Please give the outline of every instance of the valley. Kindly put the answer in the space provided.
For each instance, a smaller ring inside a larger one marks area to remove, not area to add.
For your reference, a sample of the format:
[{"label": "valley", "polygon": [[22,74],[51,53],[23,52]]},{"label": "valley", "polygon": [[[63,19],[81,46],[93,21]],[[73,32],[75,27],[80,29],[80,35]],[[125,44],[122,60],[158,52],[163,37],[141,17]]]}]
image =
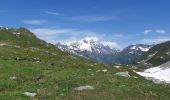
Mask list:
[{"label": "valley", "polygon": [[[55,46],[37,38],[32,32],[25,28],[1,28],[0,31],[0,81],[0,98],[3,100],[17,99],[18,100],[29,100],[27,99],[36,100],[99,100],[137,100],[166,100],[170,99],[170,88],[168,84],[156,84],[149,80],[147,80],[136,73],[134,70],[138,70],[131,65],[127,66],[122,64],[104,64],[98,63],[93,60],[87,59],[71,54],[73,53],[64,52],[57,48]],[[19,34],[13,34],[15,33],[21,33]]]}]

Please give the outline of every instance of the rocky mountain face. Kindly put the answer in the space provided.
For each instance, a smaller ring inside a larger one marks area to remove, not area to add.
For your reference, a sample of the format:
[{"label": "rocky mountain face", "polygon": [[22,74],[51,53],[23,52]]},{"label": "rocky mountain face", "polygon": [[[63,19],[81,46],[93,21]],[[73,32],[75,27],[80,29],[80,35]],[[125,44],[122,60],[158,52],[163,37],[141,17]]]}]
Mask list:
[{"label": "rocky mountain face", "polygon": [[119,50],[113,47],[112,46],[112,45],[105,43],[105,44],[98,41],[90,37],[83,39],[79,41],[74,41],[62,43],[57,43],[56,46],[63,51],[66,51],[74,54],[80,56],[87,58],[94,59],[98,61],[98,62],[105,63],[112,63],[115,56],[116,55],[120,52]]},{"label": "rocky mountain face", "polygon": [[90,58],[96,60],[101,63],[111,63],[115,62],[116,63],[127,64],[135,60],[140,57],[143,53],[147,52],[152,46],[148,45],[139,44],[135,45],[132,45],[127,47],[121,51],[117,49],[116,48],[111,46],[110,44],[106,44],[95,40],[91,38],[86,38],[79,41],[74,41],[62,43],[57,43],[56,46],[57,47],[63,51],[66,51],[86,58]]},{"label": "rocky mountain face", "polygon": [[123,49],[116,57],[115,62],[117,62],[123,64],[133,63],[134,62],[146,52],[154,45],[147,45],[141,44],[137,44],[135,45],[131,45]]}]

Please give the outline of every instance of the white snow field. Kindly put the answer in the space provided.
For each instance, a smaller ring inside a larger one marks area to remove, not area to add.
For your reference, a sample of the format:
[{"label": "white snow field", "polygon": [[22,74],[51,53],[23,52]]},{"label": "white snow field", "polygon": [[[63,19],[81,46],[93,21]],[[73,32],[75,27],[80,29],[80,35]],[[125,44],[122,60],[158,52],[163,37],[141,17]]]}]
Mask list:
[{"label": "white snow field", "polygon": [[159,66],[147,69],[143,72],[135,72],[138,74],[142,76],[148,78],[146,79],[152,80],[156,83],[162,83],[160,82],[170,83],[170,61],[168,62],[163,64]]}]

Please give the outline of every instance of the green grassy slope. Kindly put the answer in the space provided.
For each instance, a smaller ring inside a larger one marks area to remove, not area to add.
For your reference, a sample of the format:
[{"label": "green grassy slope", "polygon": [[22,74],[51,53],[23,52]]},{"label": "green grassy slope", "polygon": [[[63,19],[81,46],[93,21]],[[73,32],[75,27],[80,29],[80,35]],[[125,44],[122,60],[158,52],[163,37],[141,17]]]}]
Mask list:
[{"label": "green grassy slope", "polygon": [[[127,68],[126,66],[123,66],[117,70],[114,66],[116,65],[106,65],[98,64],[92,61],[86,60],[72,55],[61,51],[52,46],[44,42],[43,43],[38,39],[36,43],[29,41],[34,44],[30,44],[28,41],[33,37],[26,39],[21,39],[21,41],[17,41],[17,36],[9,34],[7,29],[3,34],[7,33],[9,36],[4,36],[0,31],[0,44],[7,44],[0,46],[0,99],[3,100],[65,100],[170,100],[170,87],[168,86],[155,84],[150,81],[148,81],[134,73],[131,68]],[[74,88],[85,85],[89,85],[94,86],[94,90],[75,91]],[[115,76],[114,73],[123,71],[129,71],[131,77],[127,78],[119,76]],[[25,92],[30,92],[37,93],[36,97],[28,97],[22,94]],[[9,77],[16,77],[17,79],[13,80]],[[103,72],[104,69],[107,69],[107,72]],[[18,29],[21,33],[25,33]],[[22,41],[25,41],[23,46]],[[99,73],[98,70],[102,70]],[[28,35],[29,33],[25,34]]]}]

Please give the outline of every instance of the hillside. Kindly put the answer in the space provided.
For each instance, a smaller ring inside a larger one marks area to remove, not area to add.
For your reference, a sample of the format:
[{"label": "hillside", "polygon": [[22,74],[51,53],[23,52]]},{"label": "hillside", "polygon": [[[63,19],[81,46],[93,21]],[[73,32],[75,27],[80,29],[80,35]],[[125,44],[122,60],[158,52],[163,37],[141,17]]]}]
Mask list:
[{"label": "hillside", "polygon": [[139,64],[146,66],[157,66],[167,62],[170,61],[170,41],[166,42],[163,43],[159,44],[158,44],[153,47],[141,57],[138,63]]},{"label": "hillside", "polygon": [[[133,69],[129,66],[117,65],[113,64],[111,65],[107,65],[99,64],[95,62],[78,57],[62,51],[58,49],[54,46],[43,41],[39,39],[32,33],[28,30],[24,28],[12,29],[8,29],[4,28],[0,30],[0,81],[0,99],[3,100],[41,100],[115,100],[170,100],[170,87],[166,85],[154,84],[153,82],[146,80],[138,75],[132,71]],[[16,32],[16,34],[13,33]]]},{"label": "hillside", "polygon": [[46,45],[45,41],[39,39],[32,33],[27,29],[23,28],[22,27],[18,29],[12,28],[0,27],[0,37],[1,43],[7,43],[15,45],[16,44],[26,47],[31,46],[44,46],[45,43]]},{"label": "hillside", "polygon": [[116,55],[116,59],[115,57],[114,62],[124,64],[131,64],[135,62],[145,53],[154,45],[149,45],[139,44],[135,44],[137,45],[132,45],[125,47],[122,51],[117,54],[119,55]]}]

